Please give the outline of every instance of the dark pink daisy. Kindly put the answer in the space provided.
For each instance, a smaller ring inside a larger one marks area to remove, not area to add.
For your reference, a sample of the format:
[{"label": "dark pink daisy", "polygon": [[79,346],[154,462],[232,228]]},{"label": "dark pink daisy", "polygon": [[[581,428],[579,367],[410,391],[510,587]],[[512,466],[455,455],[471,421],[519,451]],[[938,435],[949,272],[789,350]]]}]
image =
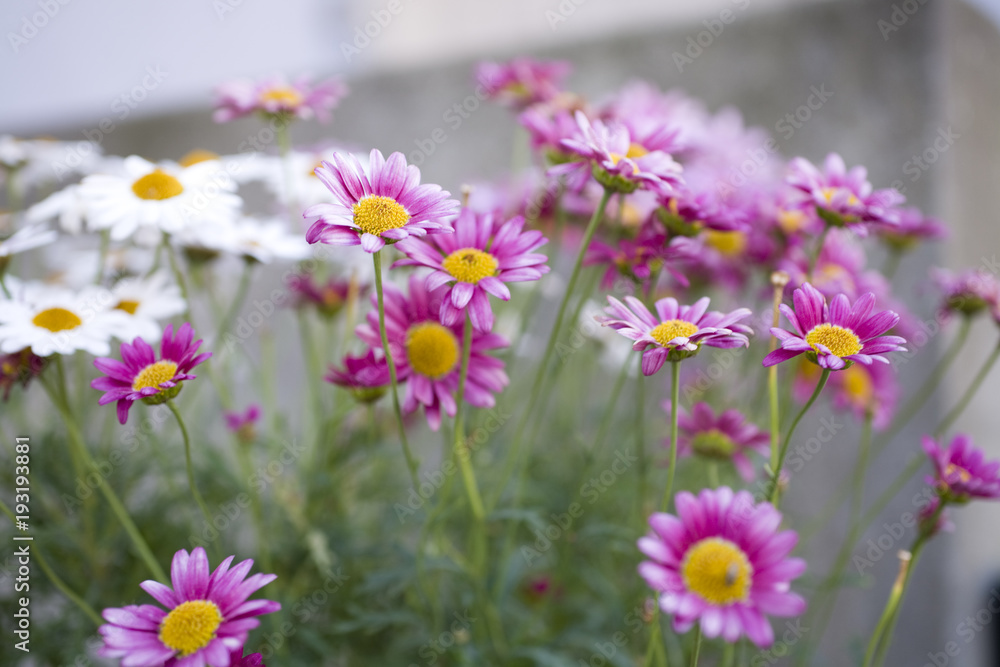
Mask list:
[{"label": "dark pink daisy", "polygon": [[361,245],[366,252],[376,253],[387,243],[394,243],[412,236],[452,232],[448,220],[458,211],[458,201],[449,198],[450,194],[434,184],[420,184],[420,172],[417,166],[407,164],[402,152],[392,153],[387,161],[379,150],[373,149],[370,155],[370,165],[366,170],[353,154],[334,153],[332,162],[324,161],[315,171],[317,176],[333,194],[337,202],[316,204],[304,212],[304,218],[319,218],[308,230],[306,238],[309,243],[321,242],[332,245]]},{"label": "dark pink daisy", "polygon": [[121,424],[125,424],[132,404],[140,399],[148,404],[159,404],[171,399],[179,393],[183,381],[194,379],[198,376],[188,373],[191,369],[210,358],[212,353],[197,354],[203,340],[193,341],[194,333],[190,323],[184,323],[175,336],[172,323],[165,328],[160,345],[160,357],[156,356],[154,349],[141,338],[136,338],[131,344],[123,343],[120,348],[122,361],[104,357],[95,359],[94,366],[106,375],[92,381],[91,387],[105,392],[99,400],[99,405],[105,405],[117,400],[117,415]]},{"label": "dark pink daisy", "polygon": [[791,617],[802,614],[807,606],[804,599],[789,590],[790,582],[804,572],[807,564],[801,559],[788,557],[798,541],[798,535],[792,530],[777,532],[783,516],[769,503],[754,504],[752,495],[746,491],[733,492],[729,487],[702,490],[697,497],[685,491],[676,495],[677,516],[664,513],[653,514],[649,520],[651,532],[638,541],[639,550],[650,559],[639,564],[639,573],[653,590],[658,592],[661,610],[673,616],[674,631],[684,633],[698,623],[707,638],[721,637],[732,644],[744,635],[761,648],[769,647],[775,639],[767,616]]},{"label": "dark pink daisy", "polygon": [[516,109],[522,109],[530,105],[551,100],[562,91],[564,81],[571,70],[571,64],[565,61],[543,61],[521,56],[506,63],[482,62],[476,66],[475,75],[477,81],[484,89],[489,98]]},{"label": "dark pink daisy", "polygon": [[290,82],[283,76],[278,75],[256,81],[249,79],[241,79],[228,82],[218,87],[216,105],[213,117],[216,122],[226,122],[258,112],[268,116],[281,116],[303,119],[318,118],[322,123],[329,120],[331,111],[348,92],[345,84],[338,79],[330,79],[313,85],[307,77],[300,77]]},{"label": "dark pink daisy", "polygon": [[497,227],[492,214],[477,214],[466,207],[454,222],[455,234],[434,236],[427,239],[409,239],[397,247],[408,258],[397,261],[393,266],[424,266],[435,270],[426,278],[426,289],[431,292],[444,285],[449,286],[441,302],[440,322],[448,326],[460,324],[467,308],[476,331],[485,332],[492,330],[494,318],[488,294],[507,302],[511,295],[506,283],[538,280],[549,271],[546,256],[532,252],[546,243],[547,239],[537,230],[524,231],[525,218],[518,216]]},{"label": "dark pink daisy", "polygon": [[647,290],[649,281],[658,270],[665,269],[683,286],[689,285],[686,276],[674,268],[673,263],[678,260],[691,258],[697,250],[697,245],[686,237],[675,237],[667,241],[667,234],[659,224],[654,222],[647,222],[640,229],[634,239],[625,238],[612,245],[595,239],[588,248],[584,258],[584,265],[606,265],[607,269],[602,280],[601,287],[606,290],[612,289],[618,277],[625,277],[641,285],[643,290]]},{"label": "dark pink daisy", "polygon": [[210,575],[208,558],[203,548],[197,547],[190,554],[182,549],[175,554],[171,567],[172,587],[149,579],[139,586],[167,609],[147,604],[105,609],[102,615],[108,623],[98,628],[104,643],[98,654],[104,657],[121,659],[121,667],[230,667],[235,651],[242,651],[249,631],[259,625],[258,616],[279,610],[282,606],[277,602],[262,599],[248,600],[249,596],[276,578],[275,574],[257,574],[247,577],[254,561],[248,559],[230,569],[234,556],[227,557]]},{"label": "dark pink daisy", "polygon": [[260,406],[256,404],[250,404],[244,412],[232,411],[224,412],[227,428],[233,433],[243,442],[249,443],[254,441],[257,436],[256,426],[262,416],[262,412]]},{"label": "dark pink daisy", "polygon": [[1000,283],[994,273],[981,269],[968,270],[958,274],[942,269],[934,269],[932,273],[934,280],[944,297],[941,311],[945,314],[959,313],[966,316],[973,316],[983,311],[988,311],[1000,324]]},{"label": "dark pink daisy", "polygon": [[889,360],[882,356],[885,352],[904,351],[905,338],[897,336],[883,336],[899,322],[899,315],[892,311],[882,311],[872,315],[876,296],[870,292],[861,296],[852,306],[845,295],[839,294],[827,305],[825,297],[808,282],[793,292],[794,310],[781,303],[780,311],[795,329],[794,333],[775,327],[770,330],[782,346],[769,354],[763,360],[763,366],[772,366],[805,353],[808,359],[828,370],[842,370],[851,362],[857,361],[867,365],[877,361],[888,364]]},{"label": "dark pink daisy", "polygon": [[390,383],[390,375],[386,358],[380,348],[377,355],[375,349],[369,349],[365,355],[357,356],[349,354],[343,357],[343,370],[332,366],[324,379],[328,382],[349,389],[356,399],[361,402],[368,403],[376,401],[384,395]]},{"label": "dark pink daisy", "polygon": [[265,667],[261,653],[256,653],[244,656],[243,654],[244,648],[236,649],[232,654],[229,667]]},{"label": "dark pink daisy", "polygon": [[738,323],[753,314],[745,307],[726,313],[707,311],[710,300],[705,296],[690,306],[680,306],[675,298],[669,297],[655,301],[656,314],[655,318],[641,301],[631,296],[625,296],[625,304],[608,295],[609,306],[605,310],[610,316],[596,316],[597,321],[616,330],[620,334],[634,341],[633,350],[643,352],[642,371],[645,376],[656,374],[666,361],[678,361],[696,354],[702,345],[721,348],[732,348],[750,345],[747,337],[752,331],[751,327]]},{"label": "dark pink daisy", "polygon": [[[458,387],[462,354],[463,324],[443,325],[439,320],[440,301],[444,296],[444,287],[432,292],[427,290],[424,280],[411,275],[409,282],[409,296],[391,285],[386,285],[384,297],[387,336],[399,380],[407,383],[402,409],[409,414],[423,404],[428,423],[434,431],[440,427],[442,406],[447,415],[454,417],[457,410],[455,394]],[[479,408],[492,408],[495,404],[494,394],[502,391],[509,381],[502,361],[485,353],[491,350],[506,347],[510,344],[505,338],[496,334],[473,331],[469,365],[464,397],[465,401]],[[381,349],[376,299],[372,296],[374,309],[367,314],[367,323],[357,327],[357,335],[371,347]]]},{"label": "dark pink daisy", "polygon": [[662,151],[649,149],[635,142],[624,124],[616,123],[606,124],[598,120],[591,122],[583,112],[577,111],[575,116],[580,132],[575,138],[561,140],[561,148],[584,159],[553,166],[549,171],[550,175],[567,177],[567,186],[576,191],[581,190],[591,175],[604,187],[617,192],[630,193],[640,188],[650,190],[666,196],[672,193],[675,185],[681,183],[681,166],[668,154]]},{"label": "dark pink daisy", "polygon": [[897,207],[906,199],[893,188],[874,190],[867,179],[867,170],[862,166],[856,166],[848,171],[842,158],[836,152],[827,155],[822,172],[802,157],[794,158],[789,164],[787,183],[808,195],[804,205],[815,207],[818,213],[830,224],[841,226],[847,225],[863,236],[867,231],[865,223],[896,224],[900,215]]},{"label": "dark pink daisy", "polygon": [[[766,457],[769,453],[770,436],[752,423],[738,410],[729,409],[717,415],[707,403],[701,402],[692,407],[690,414],[682,411],[678,414],[678,454],[683,455],[695,455],[712,460],[731,461],[745,482],[752,482],[755,476],[754,465],[747,454],[750,450]],[[669,415],[672,409],[668,400],[662,407]]]},{"label": "dark pink daisy", "polygon": [[935,474],[926,478],[927,483],[935,486],[939,494],[946,502],[965,503],[973,498],[1000,499],[1000,461],[986,461],[982,450],[973,446],[971,438],[963,433],[955,436],[948,447],[941,447],[932,437],[924,436],[921,444],[935,468]]}]

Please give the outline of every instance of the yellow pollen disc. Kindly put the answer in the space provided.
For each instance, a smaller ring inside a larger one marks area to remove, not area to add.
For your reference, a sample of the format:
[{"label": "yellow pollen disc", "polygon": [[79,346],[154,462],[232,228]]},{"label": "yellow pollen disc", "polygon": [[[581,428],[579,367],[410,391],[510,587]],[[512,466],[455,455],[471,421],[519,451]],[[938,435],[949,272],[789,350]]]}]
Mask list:
[{"label": "yellow pollen disc", "polygon": [[408,222],[410,217],[403,206],[390,197],[372,195],[364,198],[353,206],[354,221],[363,232],[369,233],[377,236],[386,231],[402,227]]},{"label": "yellow pollen disc", "polygon": [[132,190],[137,197],[146,200],[162,200],[174,197],[181,194],[184,190],[180,182],[172,176],[160,170],[156,170],[135,181],[132,186]]},{"label": "yellow pollen disc", "polygon": [[819,351],[817,345],[823,345],[833,354],[839,357],[843,357],[858,353],[863,348],[857,335],[849,329],[837,325],[825,324],[819,324],[806,334],[805,340],[814,350]]},{"label": "yellow pollen disc", "polygon": [[662,346],[666,347],[672,339],[679,337],[690,337],[698,331],[698,327],[692,323],[687,321],[677,319],[674,319],[663,322],[651,330],[650,334],[653,339]]},{"label": "yellow pollen disc", "polygon": [[218,160],[220,156],[214,152],[202,149],[196,149],[191,151],[179,160],[179,165],[186,167],[206,161]]},{"label": "yellow pollen disc", "polygon": [[945,470],[945,475],[950,476],[957,473],[961,482],[965,483],[969,482],[972,476],[967,469],[952,463],[949,463]]},{"label": "yellow pollen disc", "polygon": [[734,543],[718,537],[711,537],[699,541],[688,549],[681,564],[681,572],[686,588],[699,595],[712,605],[723,606],[746,599],[752,583],[753,569],[746,554]]},{"label": "yellow pollen disc", "polygon": [[135,379],[132,386],[133,391],[138,391],[144,388],[158,388],[161,383],[171,380],[176,375],[177,369],[177,364],[171,361],[163,360],[149,365],[142,369]]},{"label": "yellow pollen disc", "polygon": [[[825,187],[821,191],[827,203],[830,203],[835,195],[839,191],[837,188],[829,187]],[[848,199],[848,204],[852,206],[856,205],[860,202],[852,192]]]},{"label": "yellow pollen disc", "polygon": [[630,143],[629,147],[625,155],[623,156],[617,153],[611,153],[610,155],[612,163],[616,165],[623,157],[633,159],[642,157],[648,154],[649,151],[639,144],[635,143]]},{"label": "yellow pollen disc", "polygon": [[405,344],[407,360],[410,366],[415,372],[433,379],[441,378],[455,367],[459,359],[459,347],[457,339],[448,328],[433,322],[425,322],[411,327],[407,333]]},{"label": "yellow pollen disc", "polygon": [[140,304],[138,301],[130,300],[121,300],[113,309],[125,311],[130,314],[134,315]]},{"label": "yellow pollen disc", "polygon": [[785,233],[791,234],[798,231],[807,218],[802,211],[794,210],[780,210],[777,217],[779,225]]},{"label": "yellow pollen disc", "polygon": [[188,656],[205,647],[211,642],[223,620],[222,615],[217,605],[210,601],[202,600],[182,602],[170,612],[161,623],[158,636],[163,644],[176,651],[182,656]]},{"label": "yellow pollen disc", "polygon": [[871,404],[874,393],[874,389],[872,381],[867,371],[863,369],[860,365],[855,365],[845,370],[842,377],[844,381],[843,386],[848,395],[853,403],[863,406],[867,406]]},{"label": "yellow pollen disc", "polygon": [[281,105],[291,107],[300,105],[304,99],[301,93],[290,87],[279,87],[270,89],[263,92],[259,98],[262,103],[267,102],[276,102]]},{"label": "yellow pollen disc", "polygon": [[705,239],[707,244],[726,256],[735,256],[740,254],[745,250],[747,243],[747,237],[744,232],[736,231],[723,231],[707,230]]},{"label": "yellow pollen disc", "polygon": [[32,323],[36,326],[46,329],[54,333],[62,331],[74,329],[83,324],[82,319],[74,313],[66,309],[57,307],[44,310],[40,312],[32,319]]},{"label": "yellow pollen disc", "polygon": [[457,280],[461,282],[476,284],[482,279],[496,274],[498,267],[498,260],[489,253],[473,248],[464,248],[455,251],[448,255],[442,262],[443,268]]}]

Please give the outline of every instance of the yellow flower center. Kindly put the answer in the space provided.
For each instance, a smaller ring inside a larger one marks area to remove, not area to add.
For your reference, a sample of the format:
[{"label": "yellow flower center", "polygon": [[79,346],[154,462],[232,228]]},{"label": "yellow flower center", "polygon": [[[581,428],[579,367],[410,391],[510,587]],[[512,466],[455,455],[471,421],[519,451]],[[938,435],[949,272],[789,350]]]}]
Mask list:
[{"label": "yellow flower center", "polygon": [[377,236],[386,231],[402,227],[408,222],[410,217],[404,207],[391,197],[371,195],[354,204],[353,209],[354,221],[363,232],[372,234]]},{"label": "yellow flower center", "polygon": [[752,583],[753,569],[746,554],[734,543],[718,537],[709,537],[701,540],[689,548],[681,564],[681,572],[686,588],[699,595],[710,604],[723,606],[746,599]]},{"label": "yellow flower center", "polygon": [[780,210],[777,217],[779,225],[786,234],[791,234],[797,232],[805,221],[806,217],[802,211],[796,210]]},{"label": "yellow flower center", "polygon": [[174,608],[161,623],[158,637],[163,644],[176,651],[182,656],[188,656],[205,647],[211,642],[223,620],[222,615],[217,605],[210,601],[202,600],[185,601]]},{"label": "yellow flower center", "polygon": [[179,160],[179,165],[186,167],[206,161],[218,160],[220,156],[214,152],[202,149],[196,149],[191,151]]},{"label": "yellow flower center", "polygon": [[290,107],[294,107],[300,105],[303,101],[303,95],[292,87],[282,87],[274,88],[264,91],[259,98],[261,103],[271,102],[275,102],[283,106]]},{"label": "yellow flower center", "polygon": [[642,157],[648,154],[650,152],[639,144],[632,142],[624,156],[620,154],[614,153],[610,153],[612,163],[616,165],[623,157],[633,159]]},{"label": "yellow flower center", "polygon": [[726,256],[735,256],[740,254],[745,250],[747,243],[747,237],[744,232],[736,231],[721,231],[709,230],[705,232],[705,240],[707,244]]},{"label": "yellow flower center", "polygon": [[437,323],[425,322],[414,326],[407,332],[405,344],[407,360],[412,369],[419,374],[435,379],[441,378],[455,367],[459,358],[459,347],[457,339],[449,329]]},{"label": "yellow flower center", "polygon": [[140,304],[138,301],[130,300],[121,300],[113,309],[125,311],[129,314],[134,315],[138,308]]},{"label": "yellow flower center", "polygon": [[57,307],[47,309],[40,312],[32,319],[32,323],[36,326],[46,329],[54,333],[77,328],[83,323],[81,318],[67,309]]},{"label": "yellow flower center", "polygon": [[692,448],[694,452],[702,456],[715,459],[730,459],[736,450],[736,446],[731,438],[717,429],[713,429],[698,433],[692,439]]},{"label": "yellow flower center", "polygon": [[132,387],[133,391],[138,391],[142,389],[151,387],[158,388],[161,383],[171,380],[176,375],[177,369],[177,364],[171,361],[166,360],[162,360],[149,365],[142,369],[135,379]]},{"label": "yellow flower center", "polygon": [[948,476],[958,474],[959,478],[962,483],[966,483],[971,480],[972,476],[967,469],[950,462],[945,469],[945,475]]},{"label": "yellow flower center", "polygon": [[667,347],[671,340],[678,337],[689,337],[698,331],[698,327],[692,323],[687,321],[677,319],[674,319],[663,322],[651,330],[650,334],[653,339],[662,346]]},{"label": "yellow flower center", "polygon": [[844,381],[843,386],[851,401],[856,404],[862,406],[868,406],[872,404],[872,400],[874,393],[874,387],[868,372],[858,365],[855,365],[845,370],[843,376]]},{"label": "yellow flower center", "polygon": [[483,278],[495,275],[498,268],[498,260],[489,253],[473,248],[464,248],[455,251],[448,255],[442,262],[443,268],[457,280],[461,282],[476,284]]},{"label": "yellow flower center", "polygon": [[824,345],[834,356],[843,357],[858,353],[862,348],[860,340],[856,334],[849,329],[837,325],[825,324],[819,324],[806,334],[805,340],[814,350],[819,351],[818,345]]},{"label": "yellow flower center", "polygon": [[181,194],[185,189],[177,179],[158,169],[134,181],[132,189],[137,197],[146,200],[162,200],[174,197]]},{"label": "yellow flower center", "polygon": [[[826,187],[821,190],[822,193],[827,203],[830,203],[839,190],[838,188]],[[852,206],[858,205],[859,201],[853,193],[849,193],[848,204]]]}]

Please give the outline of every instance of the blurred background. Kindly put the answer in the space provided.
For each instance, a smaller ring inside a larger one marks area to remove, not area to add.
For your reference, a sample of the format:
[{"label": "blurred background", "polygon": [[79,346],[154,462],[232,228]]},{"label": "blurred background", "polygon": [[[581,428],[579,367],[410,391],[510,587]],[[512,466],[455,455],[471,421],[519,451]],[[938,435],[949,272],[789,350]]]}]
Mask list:
[{"label": "blurred background", "polygon": [[[0,133],[95,141],[109,154],[137,153],[154,160],[180,157],[195,147],[233,154],[258,127],[254,118],[217,127],[211,120],[212,89],[223,80],[276,73],[344,76],[352,90],[329,125],[299,124],[292,132],[297,144],[336,138],[365,150],[402,151],[433,181],[456,193],[463,183],[502,175],[510,166],[514,120],[508,112],[477,97],[471,68],[476,61],[525,55],[569,60],[575,65],[570,87],[588,96],[606,96],[632,78],[645,78],[666,89],[678,87],[706,102],[711,109],[735,105],[748,122],[772,132],[784,156],[801,155],[818,163],[829,150],[841,153],[849,164],[865,164],[876,187],[901,188],[909,201],[950,225],[951,239],[910,259],[897,279],[916,314],[933,322],[934,298],[927,288],[927,267],[999,269],[1000,227],[995,195],[1000,184],[1000,1],[878,0],[708,0],[682,3],[651,0],[286,0],[175,0],[170,3],[141,3],[124,0],[6,0],[0,11],[7,46],[0,50]],[[935,541],[922,562],[918,584],[911,589],[889,665],[1000,665],[1000,621],[988,610],[988,598],[1000,595],[1000,528],[996,504],[978,503],[955,513],[956,531]],[[816,665],[851,664],[856,642],[874,625],[898,566],[890,553],[843,593]],[[874,497],[897,472],[919,438],[962,391],[998,335],[994,326],[982,321],[973,328],[972,341],[930,408],[891,444],[870,475],[869,497]],[[857,428],[845,428],[805,469],[787,504],[799,527],[820,509],[853,466]],[[994,373],[958,425],[994,458],[1000,456],[1000,376]],[[843,516],[827,537],[810,544],[810,567],[825,572],[847,526]],[[918,480],[892,504],[861,543],[877,537],[911,507]],[[901,369],[906,387],[920,382],[932,364],[927,353]],[[928,332],[927,349],[941,351],[949,336]],[[802,106],[817,89],[827,94],[817,110]],[[782,120],[804,107],[809,118],[792,126]],[[951,641],[960,648],[954,657],[943,653]]]}]

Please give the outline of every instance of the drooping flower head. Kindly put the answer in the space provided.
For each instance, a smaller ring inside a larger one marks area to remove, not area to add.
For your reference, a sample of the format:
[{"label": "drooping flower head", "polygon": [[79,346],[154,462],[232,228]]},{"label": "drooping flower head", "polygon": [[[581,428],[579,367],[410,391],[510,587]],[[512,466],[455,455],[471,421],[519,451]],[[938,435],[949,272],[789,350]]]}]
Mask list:
[{"label": "drooping flower head", "polygon": [[861,165],[848,170],[840,155],[832,153],[827,156],[822,172],[802,157],[794,158],[789,164],[787,183],[803,192],[808,197],[803,205],[814,207],[827,223],[836,226],[849,226],[862,236],[868,233],[866,223],[896,224],[899,217],[898,207],[905,199],[897,190],[891,189],[874,190],[867,178],[867,170]]},{"label": "drooping flower head", "polygon": [[1000,325],[1000,285],[994,273],[979,269],[968,270],[956,275],[949,271],[935,268],[932,273],[938,288],[942,291],[944,298],[941,309],[944,314],[958,313],[971,317],[983,311],[989,312]]},{"label": "drooping flower head", "polygon": [[45,365],[45,360],[31,352],[30,347],[18,352],[7,354],[0,354],[0,393],[2,393],[2,400],[6,402],[14,385],[19,384],[25,389],[32,379],[40,375]]},{"label": "drooping flower head", "polygon": [[605,188],[621,193],[630,193],[640,188],[667,195],[673,191],[673,187],[681,182],[681,166],[667,153],[660,150],[651,150],[633,141],[626,126],[619,123],[606,124],[598,120],[591,122],[583,112],[577,111],[575,116],[579,129],[578,137],[562,140],[561,148],[583,159],[553,166],[549,171],[551,175],[566,176],[568,186],[575,191],[581,190],[591,175]]},{"label": "drooping flower head", "polygon": [[[442,406],[447,415],[455,416],[457,408],[455,394],[458,387],[462,354],[463,324],[450,326],[439,323],[440,301],[444,296],[444,287],[429,293],[422,278],[410,276],[408,296],[389,284],[385,289],[384,299],[387,335],[399,379],[407,383],[402,409],[409,414],[423,404],[428,423],[434,431],[440,426]],[[488,408],[495,406],[494,394],[499,392],[509,383],[502,360],[487,355],[487,351],[508,346],[508,341],[498,334],[473,331],[470,359],[464,399],[475,407]],[[367,314],[367,323],[357,327],[357,335],[372,348],[382,348],[376,307]],[[376,306],[374,294],[371,305]]]},{"label": "drooping flower head", "polygon": [[[831,375],[825,392],[831,396],[835,410],[850,410],[859,422],[864,420],[868,412],[872,413],[872,425],[877,430],[885,429],[891,424],[898,403],[900,388],[894,371],[891,366],[884,364],[854,364],[837,373]],[[800,404],[807,403],[815,388],[820,374],[820,367],[803,358],[797,370],[792,387],[794,398]]]},{"label": "drooping flower head", "polygon": [[409,237],[452,232],[447,220],[457,212],[459,202],[449,198],[450,194],[434,184],[420,184],[419,167],[407,164],[402,152],[392,153],[387,161],[379,150],[373,149],[370,155],[370,167],[366,170],[352,154],[333,153],[333,162],[324,161],[315,173],[333,194],[337,202],[316,204],[305,211],[304,218],[319,218],[308,230],[306,238],[309,243],[321,242],[332,245],[361,245],[366,252],[376,253],[387,243],[394,243]]},{"label": "drooping flower head", "polygon": [[447,326],[459,325],[467,308],[472,324],[478,332],[492,331],[494,319],[488,293],[507,302],[510,298],[510,292],[505,283],[537,280],[549,271],[546,256],[532,252],[546,243],[547,239],[537,230],[524,231],[525,218],[517,216],[498,226],[491,214],[481,215],[464,208],[454,223],[455,234],[434,236],[426,239],[408,239],[397,247],[407,258],[396,262],[393,266],[424,266],[434,270],[427,278],[426,288],[431,293],[444,284],[448,287],[441,302],[440,321]]},{"label": "drooping flower head", "polygon": [[309,77],[300,77],[290,82],[283,76],[273,76],[261,80],[241,79],[228,82],[219,86],[216,91],[216,107],[213,117],[216,122],[223,123],[258,112],[266,117],[309,119],[315,117],[322,122],[330,120],[331,112],[348,92],[347,87],[340,79],[332,78],[316,84],[311,83]]},{"label": "drooping flower head", "polygon": [[903,337],[883,335],[899,322],[899,315],[891,311],[883,311],[873,314],[875,295],[869,292],[862,296],[852,306],[846,295],[838,294],[828,306],[823,295],[807,282],[793,292],[794,310],[781,303],[780,311],[795,329],[794,333],[775,327],[770,332],[780,341],[780,347],[766,356],[763,361],[763,366],[772,366],[805,353],[808,359],[828,370],[842,370],[851,362],[870,364],[876,361],[889,364],[883,353],[905,350]]},{"label": "drooping flower head", "polygon": [[935,474],[926,478],[927,483],[933,485],[943,500],[950,503],[965,503],[974,498],[993,499],[1000,499],[1000,461],[986,461],[983,451],[973,445],[970,437],[959,433],[947,447],[943,447],[934,439],[928,436],[923,436],[922,445],[935,469]]},{"label": "drooping flower head", "polygon": [[896,224],[876,224],[873,228],[876,234],[892,249],[900,252],[911,250],[920,242],[926,240],[940,240],[946,238],[948,234],[948,228],[940,221],[934,218],[924,216],[918,208],[910,207],[898,211]]},{"label": "drooping flower head", "polygon": [[140,400],[148,404],[159,404],[171,399],[179,393],[183,382],[198,377],[188,372],[211,357],[212,353],[197,354],[203,340],[193,341],[194,333],[190,323],[184,323],[175,334],[172,323],[165,328],[160,347],[159,360],[153,348],[140,337],[132,343],[122,343],[121,348],[122,361],[104,357],[94,360],[94,366],[106,375],[92,381],[91,387],[105,392],[99,400],[99,405],[105,405],[117,400],[117,415],[121,424],[125,424],[133,402]]},{"label": "drooping flower head", "polygon": [[295,306],[300,308],[308,306],[315,307],[319,313],[329,318],[336,316],[349,301],[353,290],[356,298],[363,295],[367,292],[367,286],[358,285],[355,279],[346,280],[333,277],[324,282],[315,281],[310,274],[303,273],[291,276],[287,283],[294,299]]},{"label": "drooping flower head", "polygon": [[641,226],[635,238],[622,238],[614,245],[598,240],[593,240],[584,257],[584,266],[597,265],[607,265],[607,269],[602,279],[601,288],[607,290],[613,287],[618,277],[624,277],[640,285],[643,290],[647,289],[649,281],[659,270],[666,269],[683,287],[688,285],[686,276],[672,265],[678,260],[691,258],[698,248],[689,239],[682,237],[674,237],[668,241],[666,233],[658,223],[651,221]]},{"label": "drooping flower head", "polygon": [[[743,479],[748,483],[753,481],[755,475],[754,466],[747,454],[750,450],[766,457],[769,452],[769,435],[747,420],[742,413],[734,409],[728,409],[717,415],[708,403],[700,402],[692,407],[690,414],[682,411],[678,415],[678,453],[683,456],[695,455],[710,460],[731,461]],[[669,415],[672,409],[669,400],[662,405]]]},{"label": "drooping flower head", "polygon": [[480,62],[475,69],[476,80],[483,88],[489,98],[519,110],[536,103],[550,101],[562,91],[564,80],[571,71],[571,64],[565,61],[543,61],[521,56],[506,63]]},{"label": "drooping flower head", "polygon": [[620,334],[634,341],[633,350],[643,352],[642,369],[644,375],[653,375],[668,361],[678,361],[696,354],[702,345],[721,348],[749,346],[748,336],[752,331],[751,327],[738,323],[753,314],[745,307],[726,313],[707,311],[710,300],[705,296],[690,306],[680,306],[675,298],[669,297],[655,301],[656,317],[652,314],[640,300],[626,295],[624,304],[612,296],[608,296],[609,306],[604,310],[610,316],[596,316],[597,321],[616,330]]},{"label": "drooping flower head", "polygon": [[350,390],[355,399],[363,403],[372,403],[382,397],[386,392],[390,383],[390,375],[386,358],[380,348],[378,355],[373,347],[366,354],[359,356],[348,354],[343,357],[343,370],[331,366],[324,379],[328,382]]},{"label": "drooping flower head", "polygon": [[256,424],[260,421],[262,414],[260,406],[256,404],[250,404],[244,412],[234,411],[228,411],[224,413],[227,429],[236,435],[242,443],[250,443],[256,440],[257,435],[256,428]]},{"label": "drooping flower head", "polygon": [[227,667],[231,665],[236,650],[242,652],[249,631],[259,625],[258,616],[277,611],[282,607],[278,602],[262,599],[248,600],[249,596],[276,578],[275,574],[257,574],[247,577],[254,561],[247,559],[230,569],[234,556],[229,556],[210,575],[208,558],[203,548],[197,546],[190,554],[182,549],[175,554],[171,566],[172,587],[149,579],[139,586],[167,609],[147,604],[105,609],[102,614],[107,623],[99,628],[104,643],[99,652],[102,657],[121,658],[123,667],[160,667],[165,664],[175,667]]},{"label": "drooping flower head", "polygon": [[658,592],[661,610],[673,616],[673,630],[684,633],[698,623],[707,638],[721,637],[732,644],[745,635],[759,647],[766,648],[775,641],[767,615],[790,617],[802,614],[807,606],[804,599],[789,590],[790,582],[804,572],[807,564],[801,559],[788,557],[799,539],[792,530],[778,532],[782,516],[770,503],[754,504],[752,495],[746,491],[733,492],[729,487],[702,490],[697,497],[685,491],[676,495],[677,516],[657,512],[648,519],[652,531],[638,542],[640,551],[650,559],[639,564],[639,572],[654,591]]}]

